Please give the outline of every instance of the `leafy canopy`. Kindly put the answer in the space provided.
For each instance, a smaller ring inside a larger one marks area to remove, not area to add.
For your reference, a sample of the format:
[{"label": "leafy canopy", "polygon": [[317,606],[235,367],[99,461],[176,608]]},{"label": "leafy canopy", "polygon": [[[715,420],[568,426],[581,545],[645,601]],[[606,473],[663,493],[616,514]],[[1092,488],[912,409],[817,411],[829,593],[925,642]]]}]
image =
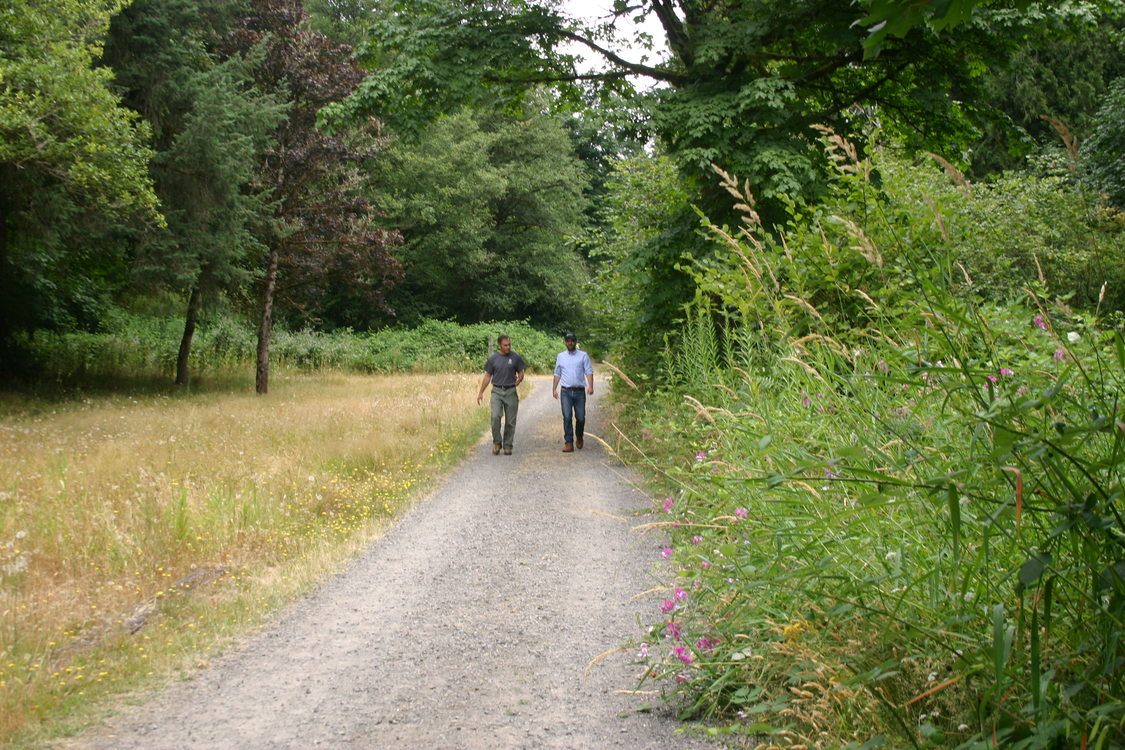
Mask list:
[{"label": "leafy canopy", "polygon": [[108,69],[94,67],[111,16],[125,4],[122,0],[9,0],[0,7],[0,165],[48,174],[93,210],[109,213],[139,211],[158,221],[157,202],[146,168],[151,153],[145,145],[147,130],[135,114],[122,107],[110,90],[112,75]]}]

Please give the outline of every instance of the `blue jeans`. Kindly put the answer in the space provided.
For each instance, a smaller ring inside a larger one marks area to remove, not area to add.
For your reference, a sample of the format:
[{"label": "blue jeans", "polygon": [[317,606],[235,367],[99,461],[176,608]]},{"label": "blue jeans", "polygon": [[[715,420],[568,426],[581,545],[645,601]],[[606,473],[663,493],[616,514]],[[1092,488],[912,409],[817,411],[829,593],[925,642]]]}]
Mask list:
[{"label": "blue jeans", "polygon": [[584,436],[586,393],[585,388],[572,390],[565,388],[560,388],[560,402],[563,416],[564,442],[569,444],[575,442],[575,438],[581,440]]}]

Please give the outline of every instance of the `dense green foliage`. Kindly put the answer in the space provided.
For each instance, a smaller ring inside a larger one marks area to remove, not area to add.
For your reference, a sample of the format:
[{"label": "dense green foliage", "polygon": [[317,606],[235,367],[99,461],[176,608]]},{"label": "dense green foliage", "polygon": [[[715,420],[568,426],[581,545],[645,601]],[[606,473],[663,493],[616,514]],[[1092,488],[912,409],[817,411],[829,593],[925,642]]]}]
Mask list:
[{"label": "dense green foliage", "polygon": [[1125,210],[1125,161],[1121,158],[1125,150],[1125,77],[1117,79],[1096,115],[1092,133],[1082,149],[1082,162],[1090,176],[1092,185],[1106,194],[1113,205],[1119,209]]},{"label": "dense green foliage", "polygon": [[[423,320],[417,326],[388,328],[366,334],[345,330],[327,333],[310,330],[276,330],[272,350],[274,360],[280,367],[311,371],[327,369],[377,373],[406,372],[479,372],[498,335],[506,333],[533,370],[546,373],[553,368],[555,355],[561,349],[560,334],[542,332],[523,321],[478,323],[464,326],[445,321]],[[36,379],[62,383],[136,377],[169,377],[176,369],[176,347],[181,331],[179,320],[131,315],[111,317],[102,333],[42,331],[21,340],[25,356],[35,370]],[[228,316],[209,320],[202,326],[191,354],[192,383],[248,367],[255,359],[256,338],[253,328]]]},{"label": "dense green foliage", "polygon": [[400,229],[405,240],[401,253],[406,278],[388,297],[398,320],[409,325],[424,317],[449,318],[468,323],[481,320],[526,318],[543,327],[576,327],[581,306],[577,298],[587,277],[584,264],[570,240],[582,228],[586,174],[566,133],[555,119],[533,111],[521,117],[466,111],[434,122],[414,143],[397,145],[381,165],[374,181],[386,211],[385,224]]},{"label": "dense green foliage", "polygon": [[89,240],[92,232],[101,232],[108,219],[159,222],[155,197],[146,167],[151,154],[145,143],[147,130],[136,114],[123,107],[110,90],[111,72],[91,66],[99,53],[109,19],[122,3],[69,0],[45,3],[16,0],[0,6],[0,354],[13,331],[44,326],[66,326],[89,322],[100,313],[103,293],[116,287],[114,276],[120,273],[123,253],[113,245]]},{"label": "dense green foliage", "polygon": [[[781,238],[762,233],[743,186],[724,180],[746,215],[740,233],[711,227],[722,253],[694,268],[702,293],[665,358],[663,389],[648,387],[636,396],[635,457],[653,469],[670,495],[663,506],[675,544],[666,551],[674,584],[642,655],[689,715],[723,720],[723,731],[790,744],[866,747],[1061,747],[1121,745],[1125,616],[1125,497],[1122,489],[1125,425],[1118,394],[1125,383],[1125,342],[1096,305],[1077,312],[1035,277],[1015,277],[1003,292],[972,282],[970,233],[955,228],[978,220],[972,200],[1007,207],[993,236],[991,255],[1007,253],[1006,239],[1028,221],[1024,191],[1002,182],[980,199],[951,200],[935,170],[881,153],[877,165],[858,157],[850,143],[830,135],[827,150],[840,169],[831,199],[814,210],[795,212]],[[1099,227],[1071,216],[1067,229],[1100,243]],[[1032,187],[1063,202],[1070,187],[1056,183]]]}]

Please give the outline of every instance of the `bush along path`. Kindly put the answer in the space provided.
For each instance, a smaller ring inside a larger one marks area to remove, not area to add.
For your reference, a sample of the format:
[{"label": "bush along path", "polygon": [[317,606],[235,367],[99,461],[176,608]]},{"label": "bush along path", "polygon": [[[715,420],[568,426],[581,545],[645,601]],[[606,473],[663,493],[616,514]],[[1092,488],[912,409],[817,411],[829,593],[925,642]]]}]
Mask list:
[{"label": "bush along path", "polygon": [[[173,685],[148,703],[123,713],[92,734],[67,742],[66,747],[161,750],[247,748],[706,748],[705,741],[675,732],[681,726],[666,714],[639,710],[655,697],[636,692],[641,623],[653,620],[662,595],[636,596],[657,586],[653,565],[660,557],[661,539],[632,532],[636,511],[651,509],[651,501],[631,487],[622,471],[596,439],[587,439],[584,450],[564,455],[558,402],[551,398],[549,380],[540,378],[521,405],[513,456],[491,455],[491,436],[485,435],[468,460],[347,569],[283,612],[273,624],[187,681]],[[596,435],[604,428],[598,393],[590,402],[587,432]]]}]

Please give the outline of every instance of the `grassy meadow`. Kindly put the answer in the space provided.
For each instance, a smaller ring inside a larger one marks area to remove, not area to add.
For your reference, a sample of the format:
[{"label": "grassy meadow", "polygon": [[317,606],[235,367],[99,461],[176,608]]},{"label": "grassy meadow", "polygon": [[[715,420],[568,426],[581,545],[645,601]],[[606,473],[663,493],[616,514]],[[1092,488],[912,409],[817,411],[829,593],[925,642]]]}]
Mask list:
[{"label": "grassy meadow", "polygon": [[250,628],[354,554],[425,488],[437,471],[462,457],[487,424],[487,410],[475,404],[477,374],[365,375],[279,371],[270,397],[256,397],[250,388],[216,386],[183,394],[156,389],[63,398],[2,394],[0,402],[0,744],[34,748],[51,736],[75,731],[105,711],[119,696],[206,661],[207,654]]}]

